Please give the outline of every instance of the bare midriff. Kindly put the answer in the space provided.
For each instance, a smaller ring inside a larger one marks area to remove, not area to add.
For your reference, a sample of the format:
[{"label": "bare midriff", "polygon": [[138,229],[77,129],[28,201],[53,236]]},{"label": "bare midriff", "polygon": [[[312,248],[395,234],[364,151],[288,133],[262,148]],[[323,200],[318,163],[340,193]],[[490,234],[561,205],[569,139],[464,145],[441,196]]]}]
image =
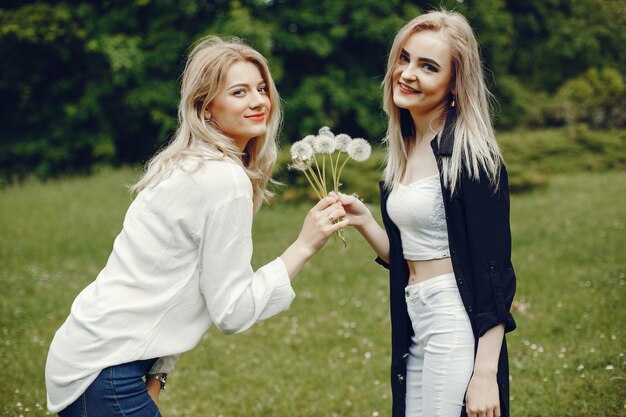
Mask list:
[{"label": "bare midriff", "polygon": [[453,272],[453,269],[451,260],[448,256],[448,258],[437,259],[417,261],[413,261],[407,260],[410,275],[409,278],[408,285],[412,285],[418,283],[423,282],[431,278],[441,275]]}]

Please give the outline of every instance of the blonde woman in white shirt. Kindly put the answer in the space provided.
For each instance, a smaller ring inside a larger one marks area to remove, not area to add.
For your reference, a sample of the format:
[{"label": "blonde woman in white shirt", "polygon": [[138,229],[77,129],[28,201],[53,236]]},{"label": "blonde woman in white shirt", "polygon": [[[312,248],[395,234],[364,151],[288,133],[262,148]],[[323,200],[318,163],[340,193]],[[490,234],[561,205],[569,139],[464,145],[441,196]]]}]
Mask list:
[{"label": "blonde woman in white shirt", "polygon": [[167,373],[172,371],[179,354],[195,347],[212,324],[226,334],[242,332],[254,324],[287,309],[295,296],[290,282],[308,259],[322,247],[332,233],[347,225],[341,205],[331,196],[322,200],[307,214],[298,238],[278,258],[254,272],[250,264],[252,249],[251,229],[253,216],[268,193],[266,187],[277,155],[276,137],[281,121],[280,100],[265,59],[256,51],[239,40],[209,37],[198,42],[190,54],[182,78],[178,131],[172,142],[151,160],[144,175],[131,190],[139,193],[129,208],[107,264],[96,279],[77,296],[68,318],[57,332],[49,350],[46,366],[48,410],[63,417],[93,416],[160,416],[156,403]]}]

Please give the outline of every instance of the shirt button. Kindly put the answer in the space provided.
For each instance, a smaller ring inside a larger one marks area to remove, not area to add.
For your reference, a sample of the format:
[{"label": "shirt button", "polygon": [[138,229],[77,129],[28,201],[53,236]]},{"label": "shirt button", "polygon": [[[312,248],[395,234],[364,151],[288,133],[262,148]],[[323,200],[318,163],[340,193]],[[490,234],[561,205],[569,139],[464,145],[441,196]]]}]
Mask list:
[{"label": "shirt button", "polygon": [[463,284],[463,280],[459,280],[458,283],[458,285],[462,285]]},{"label": "shirt button", "polygon": [[455,255],[456,254],[455,250],[450,250],[451,255]]},{"label": "shirt button", "polygon": [[473,308],[470,304],[467,308],[467,311],[471,313],[473,310]]},{"label": "shirt button", "polygon": [[494,269],[495,271],[495,265],[491,264],[489,267],[489,270],[493,271]]}]

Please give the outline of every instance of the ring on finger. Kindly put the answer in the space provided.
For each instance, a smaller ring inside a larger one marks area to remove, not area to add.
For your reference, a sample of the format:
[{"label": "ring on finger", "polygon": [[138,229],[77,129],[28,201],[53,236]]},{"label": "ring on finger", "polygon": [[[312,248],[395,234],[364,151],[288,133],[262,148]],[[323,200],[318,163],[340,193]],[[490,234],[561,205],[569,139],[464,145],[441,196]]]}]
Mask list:
[{"label": "ring on finger", "polygon": [[331,213],[330,215],[329,213],[328,218],[331,223],[334,222],[335,218]]}]

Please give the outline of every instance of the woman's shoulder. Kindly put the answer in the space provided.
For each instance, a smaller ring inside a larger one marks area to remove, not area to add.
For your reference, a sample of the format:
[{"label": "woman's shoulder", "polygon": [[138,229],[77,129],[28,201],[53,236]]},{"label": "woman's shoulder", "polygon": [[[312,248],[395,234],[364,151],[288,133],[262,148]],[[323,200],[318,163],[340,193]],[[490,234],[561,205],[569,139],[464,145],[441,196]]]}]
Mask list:
[{"label": "woman's shoulder", "polygon": [[211,210],[224,204],[241,198],[251,200],[253,193],[251,184],[243,167],[235,161],[225,158],[208,158],[188,157],[179,163],[156,185],[141,192],[138,197],[146,200],[153,207],[160,207],[178,210],[195,208],[201,211]]},{"label": "woman's shoulder", "polygon": [[480,166],[473,175],[464,169],[461,174],[459,186],[462,195],[464,195],[466,200],[477,202],[484,198],[488,200],[508,200],[509,196],[508,175],[504,162],[501,159],[498,164],[490,169],[488,169],[484,166]]},{"label": "woman's shoulder", "polygon": [[252,195],[252,188],[251,183],[242,165],[228,158],[216,159],[207,159],[191,158],[184,161],[178,168],[173,176],[184,187],[204,193],[210,193],[214,197],[220,195],[226,197],[230,196],[234,197],[247,194]]},{"label": "woman's shoulder", "polygon": [[495,158],[492,162],[480,161],[476,161],[472,167],[469,166],[472,162],[465,160],[463,163],[459,173],[459,178],[462,184],[466,182],[472,182],[481,184],[487,186],[492,186],[500,183],[503,179],[506,180],[508,178],[506,168],[502,158]]}]

